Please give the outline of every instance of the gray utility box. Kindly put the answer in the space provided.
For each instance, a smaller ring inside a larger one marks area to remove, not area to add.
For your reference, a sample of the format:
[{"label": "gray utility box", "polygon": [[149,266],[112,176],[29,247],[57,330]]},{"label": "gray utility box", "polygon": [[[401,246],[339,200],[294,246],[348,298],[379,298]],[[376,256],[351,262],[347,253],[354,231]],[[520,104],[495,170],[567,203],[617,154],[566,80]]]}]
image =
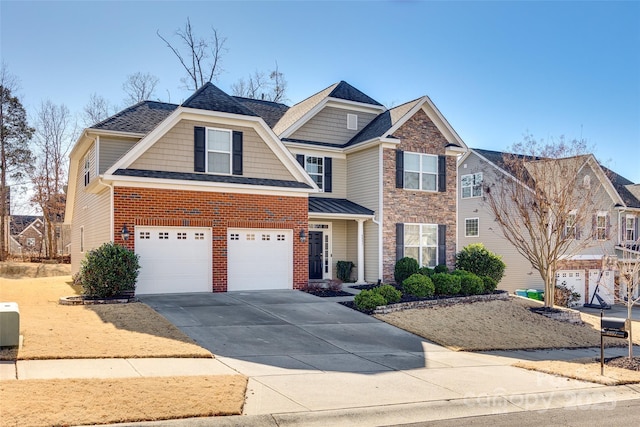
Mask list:
[{"label": "gray utility box", "polygon": [[0,347],[9,346],[7,347],[19,346],[20,328],[20,318],[18,304],[14,302],[0,302]]}]

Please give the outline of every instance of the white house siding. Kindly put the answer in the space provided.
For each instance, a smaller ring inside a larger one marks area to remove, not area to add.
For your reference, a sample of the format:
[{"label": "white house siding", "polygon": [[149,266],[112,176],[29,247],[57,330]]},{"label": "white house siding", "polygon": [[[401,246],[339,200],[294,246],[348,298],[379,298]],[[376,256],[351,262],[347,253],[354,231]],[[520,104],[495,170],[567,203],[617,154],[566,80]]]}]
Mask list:
[{"label": "white house siding", "polygon": [[[376,114],[352,111],[346,109],[331,107],[325,107],[312,118],[292,134],[290,138],[310,141],[323,142],[338,144],[343,144],[347,142],[375,118]],[[353,130],[347,129],[347,114],[356,114],[358,117],[357,129]]]},{"label": "white house siding", "polygon": [[[111,240],[110,224],[111,198],[109,189],[105,186],[96,194],[86,192],[84,182],[84,157],[81,157],[78,169],[75,200],[71,236],[71,267],[74,274],[79,271],[81,261],[89,250],[94,249]],[[95,174],[95,142],[88,150],[92,173],[91,176],[92,182],[96,179]],[[83,228],[84,242],[84,251],[81,252],[81,228]]]},{"label": "white house siding", "polygon": [[98,173],[102,174],[110,167],[137,143],[138,139],[133,140],[131,139],[117,139],[100,137],[99,142],[99,162]]},{"label": "white house siding", "polygon": [[264,178],[286,180],[295,180],[290,173],[269,147],[262,139],[253,128],[245,127],[233,127],[212,123],[183,120],[170,130],[132,164],[130,169],[157,170],[175,172],[194,173],[194,127],[199,126],[233,130],[243,132],[243,176],[251,178]]}]

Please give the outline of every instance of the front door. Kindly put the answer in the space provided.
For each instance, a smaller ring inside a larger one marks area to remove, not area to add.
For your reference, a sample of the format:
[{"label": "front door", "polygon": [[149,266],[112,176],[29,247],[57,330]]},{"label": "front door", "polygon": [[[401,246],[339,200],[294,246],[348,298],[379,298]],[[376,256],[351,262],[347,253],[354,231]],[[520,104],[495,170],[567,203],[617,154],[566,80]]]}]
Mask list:
[{"label": "front door", "polygon": [[309,247],[308,253],[309,259],[309,279],[323,279],[323,262],[322,258],[323,238],[323,232],[309,231],[309,241],[308,239]]}]

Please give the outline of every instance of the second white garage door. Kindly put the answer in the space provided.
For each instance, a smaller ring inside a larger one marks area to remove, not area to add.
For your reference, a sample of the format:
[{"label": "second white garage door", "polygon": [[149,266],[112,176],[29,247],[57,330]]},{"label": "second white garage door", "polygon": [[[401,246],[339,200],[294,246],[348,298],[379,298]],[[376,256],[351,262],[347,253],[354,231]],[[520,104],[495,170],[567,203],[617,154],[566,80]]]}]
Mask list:
[{"label": "second white garage door", "polygon": [[211,228],[181,227],[155,227],[135,226],[135,251],[140,257],[141,268],[136,287],[136,294],[199,292],[212,292],[212,281]]},{"label": "second white garage door", "polygon": [[249,229],[233,229],[229,228],[227,236],[228,254],[228,291],[282,289],[293,289],[293,236],[291,230]]}]

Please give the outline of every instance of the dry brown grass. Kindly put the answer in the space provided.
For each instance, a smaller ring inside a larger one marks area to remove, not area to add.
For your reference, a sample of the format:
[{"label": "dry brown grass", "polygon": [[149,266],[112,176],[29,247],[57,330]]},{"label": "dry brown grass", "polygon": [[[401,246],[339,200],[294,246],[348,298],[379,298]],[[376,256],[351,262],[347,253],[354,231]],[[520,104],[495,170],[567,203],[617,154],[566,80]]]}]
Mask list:
[{"label": "dry brown grass", "polygon": [[61,296],[76,295],[78,290],[70,286],[70,276],[15,280],[11,279],[0,279],[0,301],[18,302],[20,314],[20,331],[24,338],[22,349],[0,349],[0,360],[32,359],[165,357],[212,357],[210,352],[200,347],[173,325],[146,305],[140,303],[78,306],[60,306],[57,301]]},{"label": "dry brown grass", "polygon": [[[375,316],[379,319],[454,350],[470,351],[592,347],[600,345],[599,318],[581,313],[585,325],[575,325],[550,319],[530,311],[529,307],[540,305],[536,301],[517,298],[512,298],[507,301],[498,301],[467,303],[444,307],[415,309]],[[627,341],[606,338],[605,342],[607,346],[625,346]],[[640,344],[640,322],[633,322],[635,342]]]},{"label": "dry brown grass", "polygon": [[15,279],[28,278],[33,278],[57,276],[66,276],[71,274],[71,268],[70,264],[52,264],[38,263],[16,262],[0,262],[0,277]]},{"label": "dry brown grass", "polygon": [[102,380],[92,379],[52,380],[25,380],[0,382],[0,414],[0,426],[19,426],[84,425],[158,420],[193,417],[242,414],[247,379],[239,375],[229,376],[214,376],[135,378]]},{"label": "dry brown grass", "polygon": [[586,381],[607,385],[620,385],[640,382],[640,371],[636,371],[622,368],[605,366],[604,371],[604,375],[600,375],[600,363],[591,358],[585,358],[568,361],[520,361],[514,364],[513,366],[561,376]]}]

